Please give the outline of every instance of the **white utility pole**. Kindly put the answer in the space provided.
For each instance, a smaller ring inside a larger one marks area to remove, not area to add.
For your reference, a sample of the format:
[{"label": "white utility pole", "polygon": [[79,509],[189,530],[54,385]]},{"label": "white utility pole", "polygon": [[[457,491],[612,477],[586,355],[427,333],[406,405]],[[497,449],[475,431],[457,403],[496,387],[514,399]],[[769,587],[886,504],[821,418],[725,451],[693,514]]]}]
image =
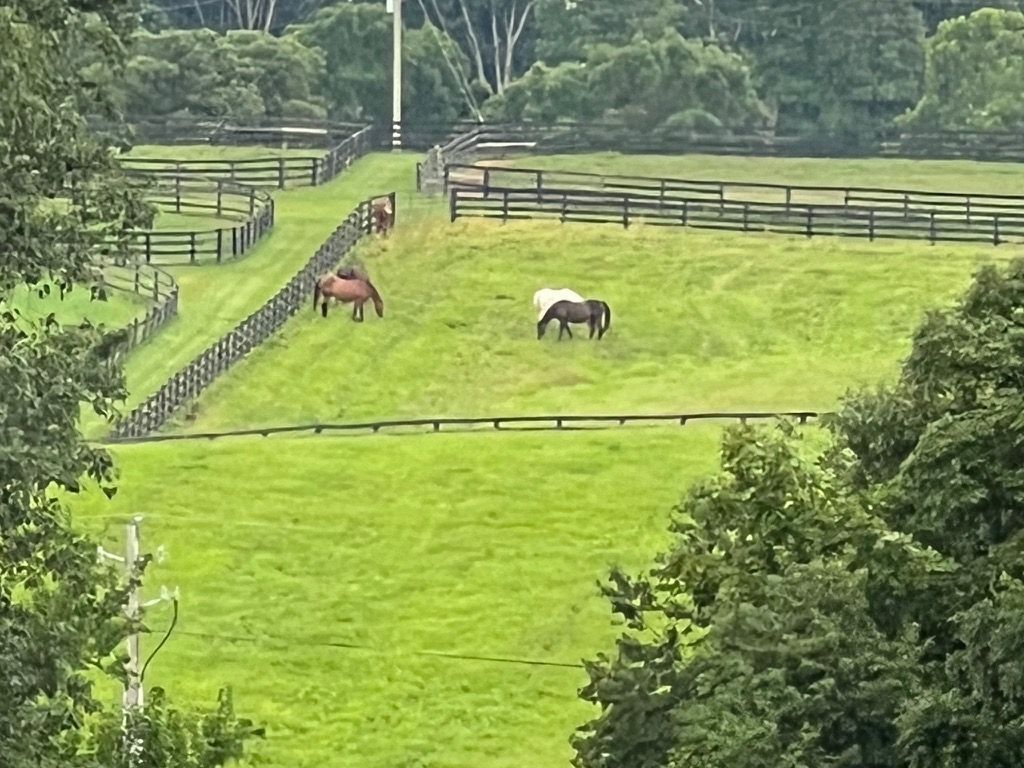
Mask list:
[{"label": "white utility pole", "polygon": [[[125,565],[129,579],[135,579],[136,583],[129,592],[127,610],[128,616],[133,622],[140,618],[140,595],[141,589],[137,579],[137,571],[141,548],[141,540],[140,525],[142,520],[142,516],[136,516],[126,525],[126,546]],[[141,666],[140,653],[140,637],[136,630],[127,639],[129,658],[127,669],[127,684],[124,692],[123,705],[125,713],[135,708],[141,708],[143,704],[143,691],[140,673]]]},{"label": "white utility pole", "polygon": [[392,112],[392,150],[401,150],[402,138],[401,126],[402,116],[402,0],[386,0],[386,11],[393,14],[393,89]]}]

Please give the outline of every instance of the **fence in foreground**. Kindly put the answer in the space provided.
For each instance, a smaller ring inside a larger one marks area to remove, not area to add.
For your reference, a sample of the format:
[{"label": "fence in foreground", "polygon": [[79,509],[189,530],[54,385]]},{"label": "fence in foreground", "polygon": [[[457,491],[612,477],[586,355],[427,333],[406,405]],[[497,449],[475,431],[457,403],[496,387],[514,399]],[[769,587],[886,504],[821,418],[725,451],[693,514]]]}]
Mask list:
[{"label": "fence in foreground", "polygon": [[[185,404],[200,394],[218,377],[279,330],[290,317],[308,305],[315,279],[350,255],[354,247],[373,228],[372,199],[363,202],[345,219],[311,259],[276,295],[173,376],[155,393],[115,424],[111,434],[112,438],[137,438],[159,429]],[[397,212],[395,193],[389,193],[392,209]]]},{"label": "fence in foreground", "polygon": [[114,438],[108,441],[116,443],[160,442],[190,440],[212,440],[221,438],[247,436],[268,436],[309,432],[318,435],[324,433],[376,433],[407,428],[429,427],[431,432],[440,433],[447,427],[461,427],[465,430],[480,427],[489,427],[495,430],[512,429],[528,429],[547,430],[580,429],[602,425],[623,426],[642,423],[686,425],[691,422],[712,421],[730,421],[742,423],[793,418],[803,425],[824,415],[813,411],[795,411],[790,412],[703,412],[676,414],[580,415],[518,416],[451,418],[428,418],[347,423],[343,424],[324,423],[257,428],[231,431],[138,436],[134,437]]},{"label": "fence in foreground", "polygon": [[823,205],[732,200],[680,193],[636,192],[538,186],[516,188],[487,186],[472,188],[454,186],[449,193],[450,218],[469,217],[497,218],[505,221],[519,219],[550,219],[564,222],[613,223],[626,227],[636,223],[746,232],[766,232],[807,236],[841,236],[874,239],[919,239],[934,243],[939,241],[1000,243],[1024,240],[1024,211],[970,208],[949,201],[945,206],[904,202],[895,206],[882,201],[872,204]]}]

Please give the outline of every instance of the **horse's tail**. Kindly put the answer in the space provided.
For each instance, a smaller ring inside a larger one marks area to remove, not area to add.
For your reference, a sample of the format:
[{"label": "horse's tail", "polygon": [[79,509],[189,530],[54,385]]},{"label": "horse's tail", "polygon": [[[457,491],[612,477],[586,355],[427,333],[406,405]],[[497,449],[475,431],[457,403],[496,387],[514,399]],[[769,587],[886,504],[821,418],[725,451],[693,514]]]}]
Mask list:
[{"label": "horse's tail", "polygon": [[382,298],[374,285],[369,279],[365,279],[365,282],[369,289],[376,313],[377,313],[378,317],[383,317],[384,313],[384,304]]},{"label": "horse's tail", "polygon": [[321,290],[320,280],[321,279],[317,278],[314,283],[313,300],[313,306],[314,312],[320,296]]},{"label": "horse's tail", "polygon": [[602,331],[605,332],[610,328],[611,324],[611,311],[610,307],[607,303],[602,301],[601,303],[603,308],[603,318],[604,322]]}]

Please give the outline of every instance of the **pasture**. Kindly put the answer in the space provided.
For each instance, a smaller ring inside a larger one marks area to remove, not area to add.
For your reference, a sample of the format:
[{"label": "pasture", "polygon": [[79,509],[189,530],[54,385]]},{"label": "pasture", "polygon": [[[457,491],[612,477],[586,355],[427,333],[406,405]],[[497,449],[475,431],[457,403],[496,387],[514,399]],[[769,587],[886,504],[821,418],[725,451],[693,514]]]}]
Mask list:
[{"label": "pasture", "polygon": [[[404,436],[252,438],[114,447],[122,475],[121,491],[111,502],[94,493],[73,501],[74,522],[118,546],[125,517],[144,514],[144,549],[166,544],[171,557],[151,571],[147,589],[180,585],[183,599],[180,624],[147,673],[147,684],[209,699],[220,685],[232,684],[238,711],[269,725],[268,739],[259,749],[272,767],[297,768],[351,763],[370,768],[501,768],[567,765],[571,731],[593,713],[575,697],[586,678],[578,662],[608,649],[616,631],[595,585],[612,563],[640,567],[665,543],[664,525],[682,490],[715,467],[719,428],[710,425],[596,431],[478,433]],[[724,409],[831,408],[845,389],[892,375],[923,312],[953,299],[980,264],[1009,259],[1019,249],[854,241],[542,223],[446,222],[443,202],[414,196],[411,188],[416,155],[372,155],[326,186],[276,192],[276,229],[244,259],[231,264],[172,268],[181,288],[180,317],[127,360],[132,404],[275,293],[308,258],[358,200],[393,189],[400,191],[397,232],[358,251],[385,299],[386,317],[355,325],[341,306],[322,319],[312,307],[213,386],[172,428],[187,431],[375,418]],[[521,159],[523,165],[701,177],[1012,191],[1009,167],[978,164],[804,161],[760,159],[575,157]],[[567,287],[610,302],[613,326],[603,341],[556,341],[556,326],[538,342],[531,295],[540,286]],[[159,633],[168,616],[157,611],[150,622]]]},{"label": "pasture", "polygon": [[[174,694],[210,700],[220,685],[232,683],[239,711],[270,723],[270,737],[260,749],[274,767],[313,768],[328,765],[501,767],[566,765],[569,733],[588,716],[588,707],[573,698],[587,677],[581,668],[515,663],[529,661],[574,665],[609,645],[615,632],[595,585],[613,563],[639,567],[664,541],[664,527],[682,488],[714,467],[718,428],[700,426],[595,432],[486,434],[403,437],[255,439],[119,447],[114,451],[124,479],[112,504],[97,495],[75,504],[75,522],[95,532],[107,529],[109,547],[122,537],[115,520],[143,513],[146,546],[166,545],[169,559],[151,570],[148,586],[181,586],[183,600],[178,628],[147,674],[147,684],[167,686]],[[165,608],[151,618],[158,634],[170,618]],[[434,652],[498,660],[441,657]]]}]

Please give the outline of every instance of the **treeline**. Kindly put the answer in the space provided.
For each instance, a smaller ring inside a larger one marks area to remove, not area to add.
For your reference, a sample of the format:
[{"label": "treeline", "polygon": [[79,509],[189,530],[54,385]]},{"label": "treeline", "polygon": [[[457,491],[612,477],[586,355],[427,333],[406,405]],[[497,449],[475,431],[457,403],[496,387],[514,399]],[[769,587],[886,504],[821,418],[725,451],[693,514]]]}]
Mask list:
[{"label": "treeline", "polygon": [[[857,140],[897,128],[925,130],[1014,130],[1024,125],[1024,17],[1021,0],[635,0],[482,0],[403,0],[406,19],[404,113],[409,121],[443,122],[463,118],[506,120],[614,120],[646,127],[730,130],[764,127],[786,134],[824,132]],[[265,116],[314,117],[385,122],[390,119],[391,20],[382,0],[195,0],[150,0],[126,71],[112,84],[126,112],[155,115],[186,114],[244,119]]]}]

